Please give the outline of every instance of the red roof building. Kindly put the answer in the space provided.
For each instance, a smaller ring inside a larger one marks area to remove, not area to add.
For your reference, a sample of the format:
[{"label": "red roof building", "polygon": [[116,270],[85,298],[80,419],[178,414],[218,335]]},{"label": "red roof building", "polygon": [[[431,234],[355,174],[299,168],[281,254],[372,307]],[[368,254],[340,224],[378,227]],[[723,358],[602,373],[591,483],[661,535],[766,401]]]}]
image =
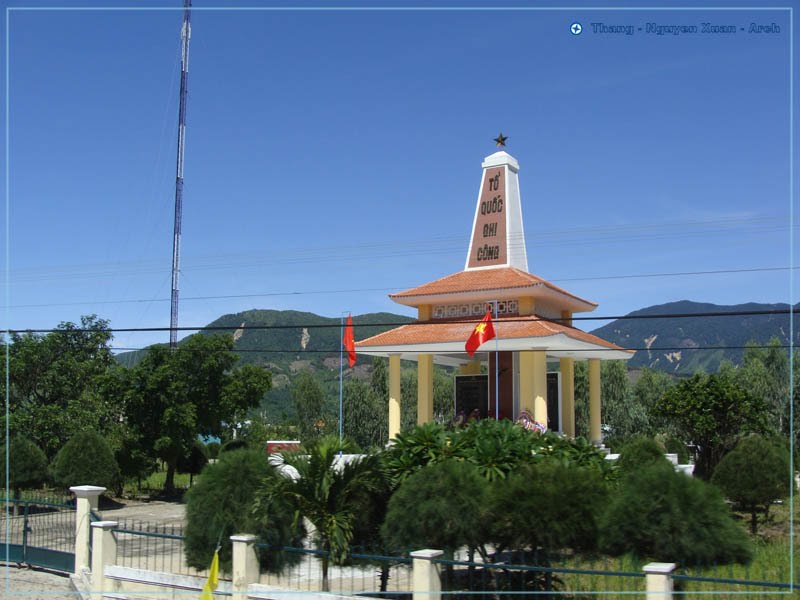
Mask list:
[{"label": "red roof building", "polygon": [[[400,360],[416,361],[418,366],[418,424],[433,419],[433,363],[459,367],[460,373],[471,377],[469,385],[487,385],[485,406],[472,407],[483,416],[517,418],[525,412],[541,425],[574,437],[574,360],[588,360],[590,408],[590,438],[600,444],[600,360],[628,360],[634,353],[572,326],[572,314],[592,311],[598,306],[528,272],[518,179],[519,164],[503,150],[485,159],[470,245],[464,270],[389,296],[395,302],[418,309],[418,320],[355,343],[358,353],[389,358],[389,434],[392,439],[400,430]],[[483,343],[473,357],[468,355],[464,345],[489,308],[496,337]]]}]

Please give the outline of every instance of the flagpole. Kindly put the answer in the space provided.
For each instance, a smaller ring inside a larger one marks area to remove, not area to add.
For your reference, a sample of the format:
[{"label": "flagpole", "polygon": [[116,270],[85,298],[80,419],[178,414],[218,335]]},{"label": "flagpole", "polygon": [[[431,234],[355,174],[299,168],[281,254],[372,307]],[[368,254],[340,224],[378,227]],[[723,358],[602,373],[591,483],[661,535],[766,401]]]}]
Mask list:
[{"label": "flagpole", "polygon": [[340,362],[339,395],[339,441],[340,445],[339,452],[341,456],[342,451],[343,435],[343,355],[344,343],[342,342],[344,335],[344,318],[342,313],[340,317]]},{"label": "flagpole", "polygon": [[496,399],[495,397],[496,418],[499,422],[499,397],[500,393],[499,388],[499,338],[497,334],[498,310],[499,301],[495,300],[494,302],[495,316],[495,324],[494,329],[496,346],[495,355],[496,353],[495,362],[495,381]]}]

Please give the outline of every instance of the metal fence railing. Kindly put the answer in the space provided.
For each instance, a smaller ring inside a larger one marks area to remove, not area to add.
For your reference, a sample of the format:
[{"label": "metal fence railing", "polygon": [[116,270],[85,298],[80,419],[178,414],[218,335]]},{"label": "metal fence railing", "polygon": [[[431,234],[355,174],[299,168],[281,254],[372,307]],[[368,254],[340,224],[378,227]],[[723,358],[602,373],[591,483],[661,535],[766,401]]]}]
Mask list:
[{"label": "metal fence railing", "polygon": [[[329,565],[328,576],[330,592],[336,594],[373,596],[384,598],[410,598],[412,587],[411,558],[384,556],[353,551],[345,565]],[[261,574],[259,583],[295,591],[322,592],[322,558],[328,553],[318,550],[305,548],[283,547],[278,548],[264,544],[256,544],[256,549],[283,552],[291,566],[286,566],[278,573],[267,572]]]},{"label": "metal fence railing", "polygon": [[183,527],[179,525],[161,525],[135,520],[120,520],[114,530],[117,546],[115,565],[126,567],[177,574],[208,577],[208,570],[197,570],[187,565],[185,557]]},{"label": "metal fence railing", "polygon": [[493,599],[518,598],[526,596],[541,598],[569,598],[571,594],[582,597],[589,597],[595,592],[606,598],[613,598],[616,592],[622,597],[631,597],[631,593],[645,592],[645,575],[641,570],[623,571],[614,571],[597,568],[591,562],[579,568],[549,565],[531,565],[500,563],[489,563],[436,559],[435,562],[441,566],[443,596],[449,599]]}]

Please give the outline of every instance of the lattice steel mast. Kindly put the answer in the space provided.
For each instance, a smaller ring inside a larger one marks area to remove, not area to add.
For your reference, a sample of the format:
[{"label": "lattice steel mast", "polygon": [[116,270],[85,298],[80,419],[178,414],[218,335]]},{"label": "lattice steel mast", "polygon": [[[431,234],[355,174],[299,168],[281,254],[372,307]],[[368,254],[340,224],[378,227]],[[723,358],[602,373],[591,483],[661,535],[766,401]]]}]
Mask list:
[{"label": "lattice steel mast", "polygon": [[186,126],[186,109],[188,90],[189,45],[191,34],[190,20],[191,10],[191,0],[184,0],[183,23],[181,33],[181,75],[178,138],[175,197],[174,224],[172,262],[172,281],[170,331],[170,347],[174,349],[177,345],[178,311],[179,297],[180,249],[181,233],[184,158]]}]

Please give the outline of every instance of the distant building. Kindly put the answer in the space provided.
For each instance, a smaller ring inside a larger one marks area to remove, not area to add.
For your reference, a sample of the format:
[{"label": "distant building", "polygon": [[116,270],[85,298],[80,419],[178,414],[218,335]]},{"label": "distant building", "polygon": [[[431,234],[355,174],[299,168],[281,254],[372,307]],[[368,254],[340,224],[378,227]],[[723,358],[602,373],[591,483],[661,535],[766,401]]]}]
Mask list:
[{"label": "distant building", "polygon": [[[471,241],[464,270],[408,290],[389,295],[394,302],[417,308],[418,320],[355,343],[358,353],[389,358],[389,435],[392,439],[400,432],[400,360],[418,362],[418,423],[427,423],[433,419],[433,363],[458,367],[462,377],[456,377],[456,410],[478,413],[483,417],[517,418],[531,416],[537,423],[574,438],[575,432],[574,390],[574,361],[588,360],[590,407],[590,439],[600,443],[600,360],[628,360],[634,353],[572,326],[572,315],[592,311],[598,306],[528,272],[528,267],[520,198],[517,159],[501,150],[484,159],[482,180],[474,218]],[[464,344],[490,307],[496,338],[484,343],[472,358],[467,355]],[[559,365],[559,371],[548,373],[548,363]],[[481,376],[482,365],[488,367]]]}]

